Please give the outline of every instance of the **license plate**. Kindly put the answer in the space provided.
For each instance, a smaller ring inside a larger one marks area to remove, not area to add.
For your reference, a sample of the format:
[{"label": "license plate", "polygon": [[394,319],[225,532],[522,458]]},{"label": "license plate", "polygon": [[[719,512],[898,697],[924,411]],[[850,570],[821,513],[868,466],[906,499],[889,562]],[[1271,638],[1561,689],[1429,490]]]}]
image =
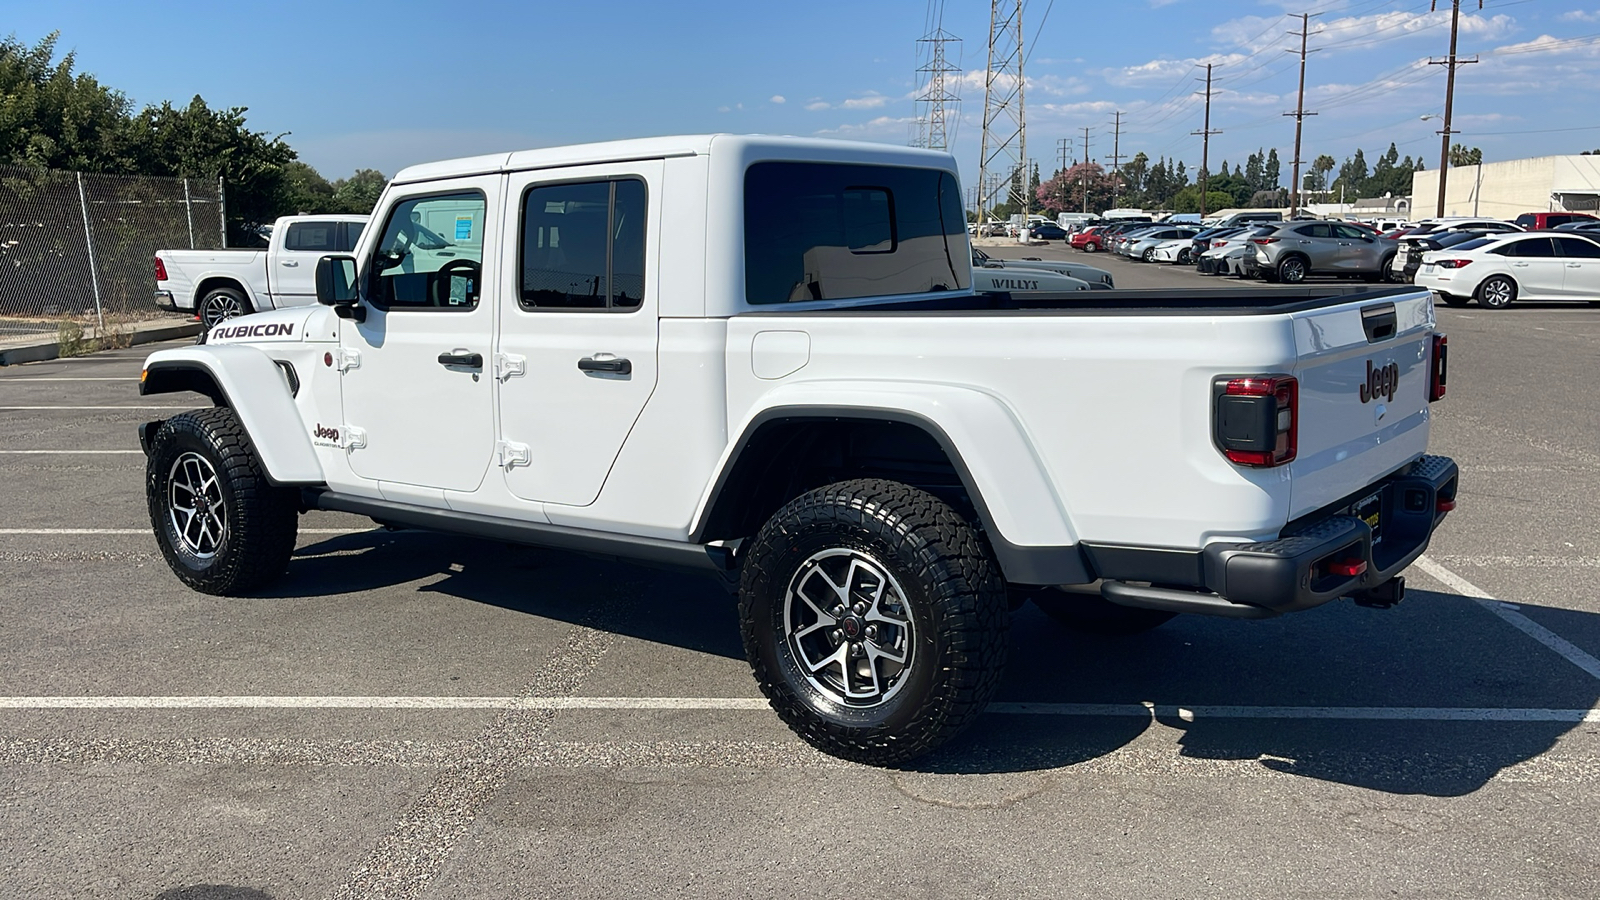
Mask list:
[{"label": "license plate", "polygon": [[1432,274],[1435,268],[1434,264],[1424,264],[1422,267],[1422,271],[1426,274]]},{"label": "license plate", "polygon": [[1409,254],[1407,248],[1403,247],[1396,253],[1396,265],[1403,265],[1408,258]]},{"label": "license plate", "polygon": [[1374,545],[1381,541],[1382,527],[1382,496],[1381,492],[1369,496],[1353,504],[1351,508],[1351,513],[1369,525],[1372,532]]}]

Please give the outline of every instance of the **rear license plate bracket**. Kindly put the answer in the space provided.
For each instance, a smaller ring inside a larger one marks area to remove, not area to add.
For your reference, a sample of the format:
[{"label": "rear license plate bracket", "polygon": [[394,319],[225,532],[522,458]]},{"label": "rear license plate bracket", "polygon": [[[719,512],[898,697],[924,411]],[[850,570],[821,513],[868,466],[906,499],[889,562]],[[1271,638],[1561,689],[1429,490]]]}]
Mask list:
[{"label": "rear license plate bracket", "polygon": [[1382,533],[1382,510],[1383,496],[1381,491],[1360,499],[1350,507],[1350,513],[1365,522],[1372,531],[1372,542],[1375,546],[1381,541]]}]

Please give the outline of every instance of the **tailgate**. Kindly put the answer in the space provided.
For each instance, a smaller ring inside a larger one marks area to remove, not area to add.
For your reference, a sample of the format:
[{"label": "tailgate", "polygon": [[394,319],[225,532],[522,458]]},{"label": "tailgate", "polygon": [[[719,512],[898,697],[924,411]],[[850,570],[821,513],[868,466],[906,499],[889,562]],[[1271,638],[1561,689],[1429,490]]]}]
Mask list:
[{"label": "tailgate", "polygon": [[1431,296],[1425,292],[1362,300],[1292,315],[1298,355],[1295,374],[1299,381],[1298,454],[1291,466],[1291,519],[1338,501],[1392,472],[1425,452],[1428,438],[1431,337],[1435,327]]}]

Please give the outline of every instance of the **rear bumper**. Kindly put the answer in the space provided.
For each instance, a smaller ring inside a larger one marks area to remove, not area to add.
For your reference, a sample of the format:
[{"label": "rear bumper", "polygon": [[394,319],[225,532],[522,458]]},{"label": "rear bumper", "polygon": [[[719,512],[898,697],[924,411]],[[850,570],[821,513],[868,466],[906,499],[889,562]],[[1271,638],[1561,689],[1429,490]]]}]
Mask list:
[{"label": "rear bumper", "polygon": [[[1276,540],[1253,543],[1213,543],[1197,553],[1132,548],[1084,547],[1093,569],[1103,580],[1101,594],[1119,604],[1245,618],[1260,618],[1307,609],[1341,598],[1367,592],[1393,579],[1425,551],[1435,530],[1454,506],[1459,477],[1458,466],[1447,457],[1423,456],[1402,471],[1289,525]],[[1373,514],[1373,496],[1380,529],[1378,538],[1364,516]],[[1351,513],[1356,505],[1362,506],[1363,517]]]},{"label": "rear bumper", "polygon": [[173,311],[177,311],[177,307],[173,295],[170,291],[162,290],[158,290],[154,292],[154,302],[157,307],[163,310]]}]

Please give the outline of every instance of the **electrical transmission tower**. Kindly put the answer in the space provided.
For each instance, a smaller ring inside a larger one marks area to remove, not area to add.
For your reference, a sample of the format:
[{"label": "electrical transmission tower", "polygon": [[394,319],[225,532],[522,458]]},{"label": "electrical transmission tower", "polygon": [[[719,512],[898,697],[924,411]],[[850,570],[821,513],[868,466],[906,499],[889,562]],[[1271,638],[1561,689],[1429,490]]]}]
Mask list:
[{"label": "electrical transmission tower", "polygon": [[1290,218],[1296,215],[1301,204],[1301,183],[1300,168],[1302,164],[1301,150],[1302,146],[1303,121],[1306,116],[1315,116],[1316,112],[1307,112],[1304,108],[1306,58],[1308,53],[1307,44],[1309,33],[1309,18],[1320,13],[1301,13],[1302,28],[1297,34],[1303,39],[1300,50],[1299,89],[1297,108],[1294,112],[1283,115],[1297,118],[1292,173]]},{"label": "electrical transmission tower", "polygon": [[[1439,189],[1436,216],[1443,217],[1445,213],[1447,178],[1450,164],[1449,157],[1452,131],[1453,97],[1456,71],[1459,66],[1480,62],[1477,55],[1470,59],[1458,59],[1457,46],[1461,0],[1452,0],[1451,38],[1449,56],[1444,60],[1429,60],[1429,65],[1447,65],[1447,88],[1443,120],[1441,157],[1439,177]],[[1432,9],[1437,9],[1438,0],[1433,0]],[[1480,9],[1482,9],[1482,0],[1478,0]]]},{"label": "electrical transmission tower", "polygon": [[[1024,46],[1022,23],[1022,0],[991,0],[991,16],[985,86],[985,101],[980,149],[979,185],[987,186],[990,174],[999,175],[1008,192],[1005,199],[1015,210],[1026,210],[1028,173],[1023,169],[1027,159],[1023,76]],[[994,192],[985,192],[979,205],[986,213],[998,200]]]},{"label": "electrical transmission tower", "polygon": [[959,60],[962,40],[942,29],[943,0],[930,0],[929,19],[933,28],[918,41],[918,59],[926,61],[917,69],[919,88],[916,101],[918,105],[917,137],[914,146],[946,151],[953,136],[953,125],[959,122],[959,110],[960,96],[954,89],[959,87],[960,68],[950,61],[951,50],[947,50],[947,45],[954,44],[954,57]]},{"label": "electrical transmission tower", "polygon": [[1113,162],[1112,173],[1112,181],[1113,197],[1112,208],[1120,208],[1120,182],[1121,178],[1120,165],[1120,122],[1122,111],[1115,112],[1113,154],[1108,158]]},{"label": "electrical transmission tower", "polygon": [[1207,206],[1209,137],[1214,134],[1221,134],[1221,130],[1211,130],[1210,125],[1210,113],[1212,93],[1212,76],[1213,64],[1206,64],[1206,76],[1204,124],[1202,130],[1191,133],[1203,137],[1203,146],[1202,165],[1200,175],[1200,215],[1203,221],[1208,211]]}]

